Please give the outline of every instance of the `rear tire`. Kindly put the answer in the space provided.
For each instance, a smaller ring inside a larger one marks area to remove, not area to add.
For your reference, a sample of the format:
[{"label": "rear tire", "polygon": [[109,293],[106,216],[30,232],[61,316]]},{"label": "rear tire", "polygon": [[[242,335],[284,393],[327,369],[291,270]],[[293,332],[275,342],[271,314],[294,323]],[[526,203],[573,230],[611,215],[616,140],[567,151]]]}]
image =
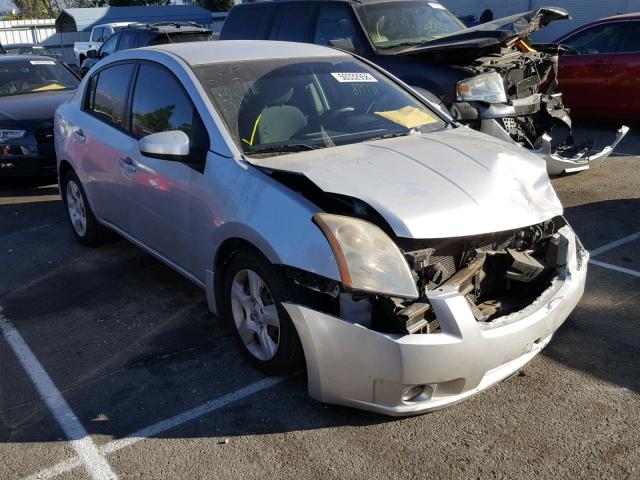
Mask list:
[{"label": "rear tire", "polygon": [[113,232],[98,222],[92,211],[81,183],[75,172],[71,171],[66,173],[62,182],[62,197],[67,211],[67,215],[71,225],[74,235],[79,242],[86,246],[97,246],[106,243],[111,240],[114,236]]},{"label": "rear tire", "polygon": [[292,292],[283,274],[274,267],[265,257],[255,250],[248,248],[236,253],[228,265],[225,273],[224,296],[225,319],[232,330],[244,354],[257,369],[268,375],[281,375],[289,373],[301,367],[304,363],[304,356],[301,343],[294,325],[281,302],[292,299]]}]

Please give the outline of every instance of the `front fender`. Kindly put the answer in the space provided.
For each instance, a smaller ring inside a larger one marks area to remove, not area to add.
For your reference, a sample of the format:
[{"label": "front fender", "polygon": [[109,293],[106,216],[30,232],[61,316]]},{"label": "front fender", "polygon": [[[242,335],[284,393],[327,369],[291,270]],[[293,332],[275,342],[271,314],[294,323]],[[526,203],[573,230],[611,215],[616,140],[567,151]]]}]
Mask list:
[{"label": "front fender", "polygon": [[[204,280],[208,287],[208,296],[215,294],[215,267],[220,249],[228,239],[239,239],[254,245],[272,264],[290,266],[340,282],[340,276],[334,255],[325,236],[312,220],[312,216],[323,211],[300,194],[291,190],[256,168],[242,161],[210,154],[203,179],[208,185],[202,190],[210,193],[199,203],[199,207],[208,209],[204,214],[197,214],[198,218],[207,219],[207,224],[199,226],[196,230],[207,231],[209,249],[194,253],[193,261],[200,265],[205,265]],[[210,299],[210,305],[215,312],[215,303]]]}]

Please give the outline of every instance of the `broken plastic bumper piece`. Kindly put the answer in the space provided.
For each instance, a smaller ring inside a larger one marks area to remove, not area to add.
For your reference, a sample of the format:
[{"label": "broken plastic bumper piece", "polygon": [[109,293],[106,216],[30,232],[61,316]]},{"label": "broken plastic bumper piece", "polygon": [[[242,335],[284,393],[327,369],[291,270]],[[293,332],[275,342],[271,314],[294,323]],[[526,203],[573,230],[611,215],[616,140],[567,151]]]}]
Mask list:
[{"label": "broken plastic bumper piece", "polygon": [[626,126],[622,126],[618,131],[614,142],[599,152],[589,155],[590,149],[582,150],[572,157],[565,157],[556,152],[554,153],[551,146],[552,138],[546,134],[542,137],[543,141],[542,147],[534,152],[543,158],[546,162],[547,166],[547,170],[550,175],[559,175],[565,173],[573,173],[588,169],[608,158],[613,152],[622,139],[627,135],[630,129]]}]

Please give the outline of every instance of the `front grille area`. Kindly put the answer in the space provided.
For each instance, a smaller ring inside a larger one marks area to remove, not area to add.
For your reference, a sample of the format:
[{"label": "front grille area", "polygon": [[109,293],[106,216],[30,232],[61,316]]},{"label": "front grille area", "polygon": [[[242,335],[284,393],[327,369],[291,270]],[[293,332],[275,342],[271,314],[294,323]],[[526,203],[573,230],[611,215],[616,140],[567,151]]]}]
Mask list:
[{"label": "front grille area", "polygon": [[46,128],[36,131],[36,137],[38,148],[38,155],[45,157],[55,157],[54,139],[53,128]]}]

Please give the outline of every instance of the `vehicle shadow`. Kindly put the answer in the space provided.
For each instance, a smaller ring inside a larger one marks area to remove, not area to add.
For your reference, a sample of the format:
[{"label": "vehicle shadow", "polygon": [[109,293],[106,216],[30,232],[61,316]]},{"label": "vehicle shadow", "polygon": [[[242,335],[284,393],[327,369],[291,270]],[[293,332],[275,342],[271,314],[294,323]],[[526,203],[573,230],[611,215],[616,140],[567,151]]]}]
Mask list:
[{"label": "vehicle shadow", "polygon": [[[42,274],[40,264],[29,257],[12,266],[30,281],[17,280],[11,293],[3,296],[0,304],[90,435],[120,438],[231,393],[265,378],[247,363],[226,326],[208,310],[204,293],[165,265],[125,241],[90,250],[75,244],[65,222],[52,225],[45,238],[47,249],[64,251],[64,258],[48,272]],[[640,392],[640,331],[635,324],[637,278],[592,267],[584,300],[542,354],[555,361],[621,387]],[[320,404],[307,396],[306,379],[304,373],[230,405],[212,421],[209,415],[156,435],[160,438],[228,437],[383,424],[394,419],[352,409]],[[0,442],[56,442],[64,439],[44,403],[38,398],[18,361],[0,337],[0,363],[4,368],[0,380]],[[613,231],[618,239],[623,225],[627,232],[640,231],[640,219],[630,213],[639,211],[640,199],[601,202],[569,208],[565,214],[590,249],[605,243],[593,230]],[[28,217],[31,204],[11,204],[11,208]],[[41,240],[20,236],[20,240],[35,246],[46,245]],[[48,202],[63,213],[60,202]],[[0,263],[8,255],[0,248]]]},{"label": "vehicle shadow", "polygon": [[594,151],[599,151],[611,144],[614,140],[618,129],[623,125],[629,126],[630,130],[626,137],[624,138],[613,153],[614,156],[640,156],[640,123],[636,122],[606,120],[602,121],[591,119],[579,119],[574,120],[573,136],[577,144],[581,144],[595,140]]}]

